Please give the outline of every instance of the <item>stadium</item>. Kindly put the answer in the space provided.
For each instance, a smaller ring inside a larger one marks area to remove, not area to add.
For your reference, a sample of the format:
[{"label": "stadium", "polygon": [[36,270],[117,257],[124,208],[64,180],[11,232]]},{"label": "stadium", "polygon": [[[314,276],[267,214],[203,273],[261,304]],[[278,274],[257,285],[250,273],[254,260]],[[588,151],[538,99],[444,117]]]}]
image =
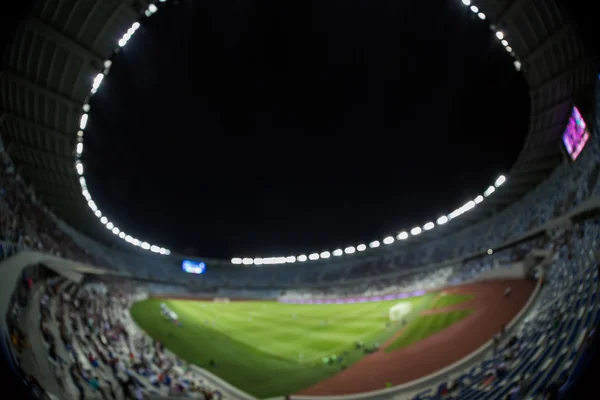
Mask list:
[{"label": "stadium", "polygon": [[513,67],[523,75],[529,87],[531,112],[526,140],[513,167],[460,207],[450,204],[446,214],[390,236],[327,250],[307,249],[305,253],[251,257],[241,254],[228,260],[189,256],[131,235],[108,217],[89,192],[83,155],[91,100],[113,68],[113,60],[148,18],[156,18],[173,0],[56,0],[52,2],[36,1],[18,21],[3,55],[0,73],[1,195],[0,200],[2,289],[0,293],[2,351],[12,372],[31,398],[56,399],[167,399],[184,397],[219,399],[507,399],[573,398],[576,385],[596,354],[600,304],[598,297],[600,222],[600,74],[575,23],[560,0],[453,0],[479,24],[487,24],[495,44],[509,53]]}]

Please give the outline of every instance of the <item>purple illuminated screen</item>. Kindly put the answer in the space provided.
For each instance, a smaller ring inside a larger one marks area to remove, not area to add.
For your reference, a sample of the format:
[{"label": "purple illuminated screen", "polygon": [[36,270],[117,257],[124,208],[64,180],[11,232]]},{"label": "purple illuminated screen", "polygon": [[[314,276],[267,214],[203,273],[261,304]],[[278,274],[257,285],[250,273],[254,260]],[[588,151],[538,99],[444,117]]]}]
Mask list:
[{"label": "purple illuminated screen", "polygon": [[566,150],[571,158],[572,161],[575,161],[585,146],[589,138],[589,133],[586,128],[586,124],[577,108],[574,106],[567,126],[563,134],[562,140]]}]

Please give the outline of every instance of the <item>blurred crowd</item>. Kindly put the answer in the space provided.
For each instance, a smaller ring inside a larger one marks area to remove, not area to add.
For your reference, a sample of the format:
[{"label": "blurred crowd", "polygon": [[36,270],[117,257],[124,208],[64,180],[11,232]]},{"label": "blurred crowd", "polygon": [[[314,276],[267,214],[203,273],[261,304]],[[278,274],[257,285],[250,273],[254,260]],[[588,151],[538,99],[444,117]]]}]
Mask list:
[{"label": "blurred crowd", "polygon": [[75,394],[81,399],[99,395],[104,399],[143,399],[145,394],[168,395],[189,395],[206,399],[221,398],[220,393],[214,391],[185,363],[165,351],[163,344],[147,336],[134,325],[127,311],[133,301],[134,286],[129,283],[118,284],[108,287],[100,284],[83,288],[74,283],[62,279],[43,287],[44,293],[40,303],[41,320],[39,328],[47,346],[48,356],[55,368],[55,375],[66,393]]},{"label": "blurred crowd", "polygon": [[70,237],[60,230],[43,206],[37,203],[33,194],[15,172],[6,154],[0,152],[0,240],[12,243],[18,247],[49,253],[59,257],[64,257],[91,264],[95,262],[94,258],[78,246]]}]

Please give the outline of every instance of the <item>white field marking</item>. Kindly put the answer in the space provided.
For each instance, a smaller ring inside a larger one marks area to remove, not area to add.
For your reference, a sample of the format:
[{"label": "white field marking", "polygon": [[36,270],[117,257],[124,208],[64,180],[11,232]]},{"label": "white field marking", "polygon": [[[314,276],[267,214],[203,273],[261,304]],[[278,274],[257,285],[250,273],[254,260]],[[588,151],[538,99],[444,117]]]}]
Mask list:
[{"label": "white field marking", "polygon": [[[309,362],[313,362],[317,360],[321,360],[322,358],[326,356],[330,356],[332,354],[336,354],[337,350],[343,349],[349,347],[349,343],[345,345],[341,345],[322,353],[317,357],[316,355],[314,359],[312,359],[304,360],[304,361],[300,363],[303,364]],[[354,342],[359,341],[366,338],[367,337],[373,335],[373,332],[370,332],[355,339]],[[417,310],[413,309],[410,314],[413,314]],[[394,334],[399,331],[400,328],[394,332]],[[410,301],[409,299],[405,299],[406,302],[406,300]],[[373,303],[376,304],[378,303]]]},{"label": "white field marking", "polygon": [[[287,359],[292,362],[297,362],[294,357],[288,357],[287,354],[295,354],[298,349],[290,347],[290,343],[281,343],[281,345],[275,347],[283,350],[273,352],[274,344],[270,343],[267,348],[271,351],[265,351],[265,348],[261,346],[257,346],[250,341],[240,340],[240,338],[233,337],[229,337],[245,344],[250,345],[258,350],[265,352],[265,353]],[[312,357],[303,360],[303,364],[322,359],[326,355],[330,355],[338,350],[350,347],[353,341],[359,341],[373,334],[373,331],[360,336],[353,336],[351,341],[347,342],[345,344],[329,349],[325,352],[316,354]],[[217,311],[211,311],[210,315],[203,315],[199,321],[198,319],[199,315],[193,315],[195,312],[188,307],[184,307],[184,310],[180,310],[183,314],[187,314],[194,319],[198,320],[201,325],[203,320],[210,320]],[[216,325],[220,325],[221,329],[219,329],[213,325],[213,327],[223,334],[227,336],[226,331],[233,324],[226,324],[219,323]],[[233,314],[228,314],[228,320],[235,323],[236,321],[245,322],[246,320],[232,313]],[[340,332],[329,332],[330,336],[340,336]],[[355,314],[355,311],[349,311],[341,315],[343,316]],[[370,307],[375,308],[375,303]],[[366,310],[363,314],[370,312]],[[321,339],[327,339],[329,338],[323,337]],[[301,348],[306,351],[306,347]]]},{"label": "white field marking", "polygon": [[[295,354],[297,348],[290,347],[290,343],[281,342],[280,346],[275,346],[271,342],[267,348],[269,351],[265,350],[265,347],[257,346],[249,339],[250,335],[246,335],[243,339],[238,337],[227,335],[226,331],[230,331],[234,324],[239,323],[246,323],[246,319],[237,314],[231,313],[225,317],[221,316],[219,321],[213,328],[232,339],[237,340],[251,346],[268,354],[284,358],[290,359],[286,354]],[[199,315],[190,307],[184,305],[183,310],[177,310],[202,324],[207,320],[210,322],[218,311],[212,311],[209,313]],[[374,332],[371,332],[361,336],[353,335],[346,344],[335,348],[329,349],[324,354],[329,354],[339,348],[349,347],[353,341],[362,339]],[[340,332],[323,332],[327,335],[321,335],[321,339],[327,340],[340,336]],[[348,315],[355,314],[355,310],[349,310],[348,312],[341,315],[341,318]],[[221,323],[226,319],[230,323]],[[257,334],[263,335],[265,332],[257,332]],[[307,351],[306,345],[301,350]],[[314,357],[321,359],[320,352],[319,355]],[[369,310],[365,310],[364,314],[369,313]],[[375,304],[368,308],[375,308]],[[263,326],[269,325],[269,323],[264,323]],[[282,349],[280,350],[275,350],[274,347]],[[256,322],[255,326],[260,325]]]},{"label": "white field marking", "polygon": [[[272,327],[272,321],[261,320],[260,316],[253,318],[252,324],[248,324],[247,313],[241,314],[237,314],[233,313],[229,314],[223,314],[216,317],[214,312],[209,315],[194,315],[195,318],[202,317],[200,318],[212,319],[217,318],[221,331],[228,331],[236,324],[250,326],[253,328],[268,327]],[[340,333],[328,332],[317,332],[314,334],[317,336],[322,333],[323,339],[328,339],[328,336],[333,336],[340,335]],[[248,332],[243,336],[248,339],[252,336],[263,336],[264,332],[257,330],[254,332]],[[291,328],[280,327],[279,332],[283,333],[288,332],[292,333],[298,329],[292,326]],[[344,318],[346,316],[356,314],[352,311],[341,315],[340,318]],[[322,319],[310,325],[316,328]],[[372,322],[362,322],[364,323],[359,323],[357,327],[361,325],[368,325]],[[351,320],[347,325],[356,326],[357,324],[353,324]],[[332,324],[336,324],[337,320],[329,320]],[[189,312],[193,312],[191,309]]]},{"label": "white field marking", "polygon": [[[234,323],[238,321],[243,323],[248,321],[247,320],[233,313],[228,313],[226,318],[215,315],[220,312],[212,307],[212,303],[210,309],[198,310],[203,313],[200,323],[205,319],[211,320],[217,317],[217,323],[211,326],[221,333],[230,336],[225,333],[232,324],[222,324],[218,319],[227,320]],[[352,342],[361,341],[374,334],[376,332],[369,332],[362,335],[353,337],[353,341],[345,343],[317,354],[312,357],[304,358],[300,364],[311,363],[336,353],[340,350],[346,349],[352,346]],[[338,315],[333,319],[327,319],[330,321],[342,320],[347,317],[356,314],[356,310],[349,310],[349,311]],[[361,315],[367,314],[379,307],[379,301],[372,303],[355,303],[358,304],[368,304],[372,307],[364,310]],[[282,348],[286,348],[283,353],[298,354],[298,348],[291,348],[287,349],[290,343],[282,343]],[[281,356],[283,354],[274,354],[263,349],[255,346],[257,349],[269,354],[288,359],[293,362],[294,357]],[[200,315],[193,315],[194,311],[190,309],[191,307],[184,307],[189,315],[196,318]],[[254,320],[253,325],[266,325],[269,323],[263,323]],[[403,301],[413,301],[417,299],[400,299]],[[248,344],[238,338],[233,337],[233,339],[238,340],[243,343]],[[273,349],[273,344],[271,343],[268,348]],[[300,349],[306,351],[306,345]],[[333,336],[340,334],[332,332]],[[300,314],[298,319],[301,320]]]},{"label": "white field marking", "polygon": [[[322,359],[325,355],[329,356],[341,349],[346,349],[352,346],[352,342],[362,340],[369,336],[373,335],[374,331],[371,331],[359,336],[353,335],[351,340],[345,343],[314,355],[303,359],[303,364]],[[294,354],[300,350],[307,352],[307,345],[300,348],[296,347],[289,347],[294,343],[281,343],[281,346],[277,346],[283,350],[277,352],[277,355],[290,359],[295,357],[289,356],[288,358],[287,353]],[[349,315],[355,315],[356,313],[354,310],[338,315],[338,318],[342,319]],[[372,309],[376,308],[374,303],[369,309],[365,309],[361,315],[370,313]],[[341,332],[328,332],[328,336],[341,336]],[[272,351],[266,353],[272,353],[273,348],[273,344],[269,344],[269,349]],[[315,335],[316,341],[318,341],[317,335]],[[327,339],[324,336],[320,338]]]},{"label": "white field marking", "polygon": [[[352,341],[340,345],[317,354],[311,357],[304,358],[302,364],[310,363],[316,360],[321,360],[324,356],[334,354],[341,349],[346,349],[352,346],[352,342],[363,340],[374,333],[372,331],[360,336],[353,336]],[[286,355],[288,353],[293,354],[297,354],[299,348],[295,347],[290,347],[290,343],[283,343],[277,347],[282,348],[281,352],[273,353],[273,342],[267,347],[272,351],[265,351],[263,348],[255,346],[254,347],[269,354],[289,359]],[[226,319],[231,322],[246,322],[247,320],[231,312],[226,318],[221,317],[221,320]],[[232,324],[222,324],[219,320],[215,328],[224,334]],[[347,312],[337,315],[336,319],[343,319],[356,313],[356,309],[349,309]],[[364,310],[360,315],[369,314],[373,310],[380,307],[378,303],[371,303],[369,308]],[[214,309],[202,316],[202,320],[206,319],[211,320],[219,312]],[[194,312],[189,307],[185,307],[188,315],[192,316]],[[235,337],[233,338],[243,343],[250,344],[252,342],[246,342]],[[340,333],[330,332],[332,336],[340,335]],[[306,353],[306,345],[301,348]],[[261,325],[268,325],[267,322]],[[258,325],[258,322],[253,323]]]}]

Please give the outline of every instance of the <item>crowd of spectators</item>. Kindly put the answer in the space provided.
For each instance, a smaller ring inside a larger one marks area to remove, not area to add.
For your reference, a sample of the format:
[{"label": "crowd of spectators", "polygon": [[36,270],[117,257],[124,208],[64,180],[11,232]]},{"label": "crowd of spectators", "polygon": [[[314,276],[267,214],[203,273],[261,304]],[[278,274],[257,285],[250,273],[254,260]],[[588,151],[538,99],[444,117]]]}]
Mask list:
[{"label": "crowd of spectators", "polygon": [[55,222],[44,207],[37,202],[33,194],[15,171],[6,153],[2,152],[0,156],[0,239],[14,244],[19,248],[24,248],[52,254],[59,257],[64,257],[90,264],[94,264],[96,260],[80,247],[67,235],[59,229]]},{"label": "crowd of spectators", "polygon": [[101,245],[71,229],[66,229],[66,224],[57,225],[57,220],[40,204],[15,172],[6,154],[2,153],[0,167],[0,234],[2,239],[20,246],[41,251],[95,265],[130,273],[139,278],[181,285],[198,290],[211,290],[224,287],[231,289],[284,289],[302,286],[330,286],[337,283],[362,282],[378,290],[378,277],[382,275],[403,275],[406,270],[450,262],[461,263],[461,257],[478,254],[503,245],[508,241],[517,239],[532,229],[539,227],[579,205],[600,187],[597,145],[593,140],[575,163],[558,167],[551,176],[523,199],[491,217],[466,228],[455,234],[432,238],[419,244],[397,248],[393,256],[383,253],[381,258],[361,261],[348,258],[347,263],[339,264],[307,263],[302,265],[264,266],[260,268],[222,267],[205,276],[194,285],[189,275],[173,267],[169,257],[122,251]]},{"label": "crowd of spectators", "polygon": [[100,284],[83,288],[65,279],[43,286],[43,295],[39,304],[41,317],[39,328],[47,348],[47,355],[54,367],[56,377],[65,392],[80,399],[100,397],[104,399],[144,399],[144,394],[169,395],[189,395],[206,399],[221,398],[220,393],[214,391],[186,364],[166,351],[161,343],[146,336],[131,321],[127,310],[133,300],[134,286],[129,283],[107,286]]}]

